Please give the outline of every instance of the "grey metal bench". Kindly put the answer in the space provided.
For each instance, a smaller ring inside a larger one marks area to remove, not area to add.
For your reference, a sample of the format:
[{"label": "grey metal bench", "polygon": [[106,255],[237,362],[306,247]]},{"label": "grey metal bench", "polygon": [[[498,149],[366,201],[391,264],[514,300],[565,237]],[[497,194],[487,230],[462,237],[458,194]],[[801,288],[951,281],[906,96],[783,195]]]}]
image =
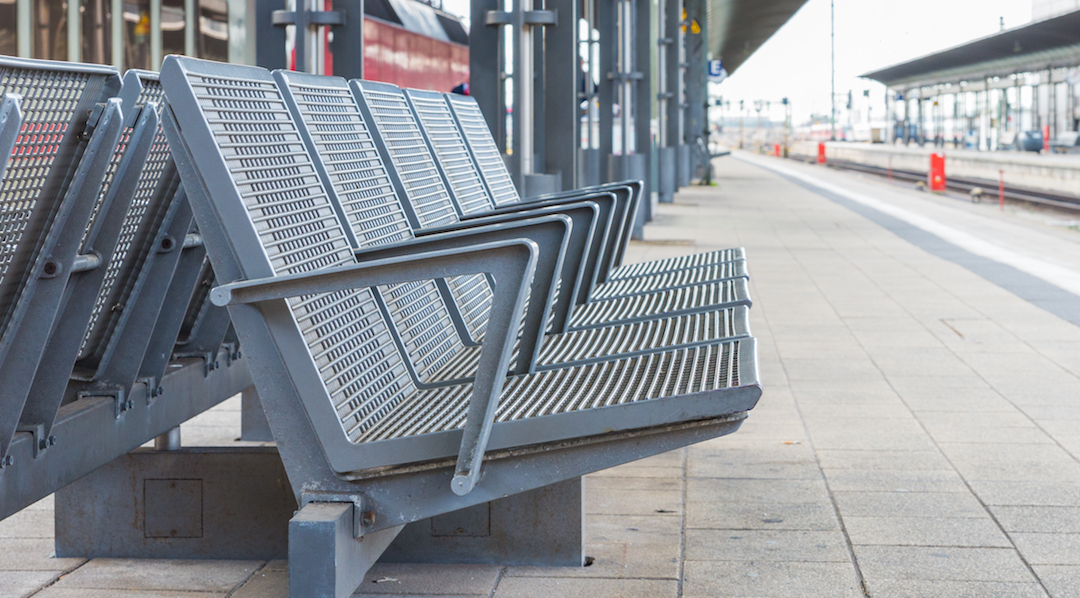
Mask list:
[{"label": "grey metal bench", "polygon": [[[504,205],[522,202],[497,148],[477,103],[473,97],[454,94],[442,94],[445,101],[450,108],[457,131],[464,139],[476,166],[497,204]],[[624,236],[616,258],[609,269],[602,271],[600,282],[615,281],[630,278],[646,277],[683,270],[691,270],[741,260],[746,256],[742,248],[726,249],[692,255],[632,264],[621,265],[628,237]],[[703,280],[706,276],[699,276],[697,280]],[[644,192],[638,188],[639,194]]]},{"label": "grey metal bench", "polygon": [[[541,217],[518,227],[519,237],[492,241],[481,233],[454,246],[418,239],[411,254],[380,247],[355,252],[355,238],[377,229],[377,221],[350,219],[346,201],[334,206],[273,77],[265,70],[169,56],[160,76],[166,92],[165,128],[215,272],[225,284],[210,293],[216,304],[228,306],[301,510],[290,525],[290,583],[296,596],[304,586],[309,594],[348,595],[403,524],[568,479],[593,471],[734,431],[760,395],[752,338],[622,360],[505,378],[529,286],[544,248],[529,238],[549,226],[566,226],[560,216]],[[379,299],[393,285],[426,285],[422,281],[488,274],[496,280],[474,383],[427,388],[405,364],[410,358],[391,332],[400,321],[387,313],[391,301]],[[319,101],[336,108],[348,100],[327,92]]]},{"label": "grey metal bench", "polygon": [[[637,289],[631,289],[627,297],[617,297],[616,289],[608,288],[604,297],[612,296],[613,300],[574,315],[570,302],[585,303],[590,294],[597,270],[589,267],[599,263],[606,239],[601,232],[584,254],[580,267],[571,253],[564,268],[572,272],[589,272],[592,279],[576,281],[568,294],[564,288],[554,312],[551,330],[558,332],[602,327],[606,325],[645,321],[748,304],[744,268],[741,260],[717,265],[710,275],[716,278],[705,285],[691,284],[687,279],[700,275],[702,270],[669,273],[667,281],[650,278],[634,279]],[[421,149],[422,131],[406,104],[404,94],[397,87],[384,83],[354,81],[355,95],[366,118],[372,125],[372,135],[389,167],[391,179],[400,178],[396,183],[399,195],[406,200],[406,210],[414,227],[431,232],[441,231],[447,225],[457,225],[452,189],[439,181],[439,168],[432,156]],[[585,202],[594,203],[607,193],[596,192],[569,200],[565,198],[552,205],[529,203],[513,211],[566,208]],[[410,140],[401,136],[406,133],[395,131],[391,133],[402,140],[387,141],[383,128],[410,127]],[[675,282],[670,289],[641,289],[642,285],[656,285],[660,282]],[[382,106],[377,110],[369,106],[368,96],[377,97]],[[406,176],[423,182],[423,186],[408,185],[403,181]],[[573,234],[578,234],[585,229],[579,221]],[[470,165],[459,160],[456,166],[466,170]],[[605,212],[601,211],[597,228],[601,228]],[[605,213],[610,224],[614,210],[610,209]],[[420,168],[424,169],[423,179],[415,179]],[[563,284],[574,279],[570,276],[563,276]],[[428,216],[437,213],[437,220]]]},{"label": "grey metal bench", "polygon": [[[333,204],[348,205],[340,213],[354,226],[357,248],[413,239],[413,233],[391,180],[400,176],[393,167],[387,168],[375,150],[366,124],[344,79],[283,71],[273,73]],[[561,304],[553,296],[552,276],[565,281],[581,268],[568,258],[559,272],[555,263],[539,267],[534,280],[522,330],[522,344],[513,371],[520,374],[559,368],[572,364],[614,360],[678,348],[708,344],[719,340],[750,336],[747,307],[741,306],[684,316],[545,336],[537,340],[542,323],[548,320],[542,313]],[[467,343],[477,337],[475,326],[468,326],[457,332],[462,342],[447,341],[441,354],[450,356],[434,375],[422,366],[413,366],[424,383],[466,379],[475,367],[480,349]],[[473,238],[487,229],[489,239],[502,227],[513,227],[501,236],[508,239],[518,234],[514,225],[526,219],[561,213],[568,208],[566,204],[473,220],[469,229],[439,228],[443,232],[467,230]],[[487,314],[487,309],[469,309],[474,301],[473,290],[451,282],[442,296],[429,299],[430,311],[440,314],[437,321],[452,321],[454,312]],[[423,159],[420,132],[413,127],[413,137],[395,139],[395,150],[411,152],[408,167],[427,166],[429,193],[444,192],[429,180],[435,177],[434,160]],[[394,317],[398,329],[408,329],[407,317]],[[582,227],[583,243],[588,244],[588,229]],[[338,99],[339,103],[329,107],[327,97]],[[401,344],[417,352],[407,338]],[[396,299],[387,296],[386,303],[393,305]],[[560,245],[561,237],[546,245]],[[392,314],[403,313],[398,309],[389,309]],[[563,308],[573,307],[563,300]]]},{"label": "grey metal bench", "polygon": [[[0,391],[0,519],[100,467],[251,385],[246,367],[230,368],[208,377],[202,364],[172,361],[174,344],[193,291],[203,251],[198,235],[191,234],[192,218],[153,105],[163,97],[153,73],[129,72],[122,82],[115,69],[102,66],[0,58],[0,93],[21,105],[21,117],[0,125],[0,148],[7,160],[0,183],[0,219],[6,223],[0,248],[0,284],[4,317],[0,329],[0,371],[5,383]],[[9,102],[0,107],[0,117],[13,114]],[[7,153],[12,125],[16,130],[12,151]]]}]

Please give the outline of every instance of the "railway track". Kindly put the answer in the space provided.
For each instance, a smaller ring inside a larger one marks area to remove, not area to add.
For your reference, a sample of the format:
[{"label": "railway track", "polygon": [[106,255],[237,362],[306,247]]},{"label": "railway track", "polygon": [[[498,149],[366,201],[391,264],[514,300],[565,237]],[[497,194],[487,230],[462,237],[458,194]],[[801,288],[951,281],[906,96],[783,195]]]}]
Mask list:
[{"label": "railway track", "polygon": [[[1058,194],[1006,185],[1004,189],[1004,196],[1007,200],[1041,205],[1074,211],[1080,211],[1080,196]],[[970,194],[972,189],[977,188],[984,190],[983,200],[993,200],[998,198],[999,182],[986,180],[962,178],[946,176],[947,189]],[[840,160],[829,160],[826,165],[839,169],[859,171],[884,177],[890,176],[889,169]],[[892,169],[891,177],[898,180],[916,182],[926,180],[927,173]],[[816,162],[813,158],[805,156],[791,156],[792,159],[810,163]]]}]

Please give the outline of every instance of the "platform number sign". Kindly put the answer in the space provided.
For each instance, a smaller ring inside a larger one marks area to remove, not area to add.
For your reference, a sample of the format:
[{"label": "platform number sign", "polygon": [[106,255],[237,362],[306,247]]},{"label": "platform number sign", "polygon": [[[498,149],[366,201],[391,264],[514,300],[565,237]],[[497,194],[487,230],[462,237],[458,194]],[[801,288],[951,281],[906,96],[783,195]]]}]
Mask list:
[{"label": "platform number sign", "polygon": [[727,77],[727,73],[724,69],[721,60],[710,60],[707,65],[709,80],[714,83],[718,83],[722,81]]}]

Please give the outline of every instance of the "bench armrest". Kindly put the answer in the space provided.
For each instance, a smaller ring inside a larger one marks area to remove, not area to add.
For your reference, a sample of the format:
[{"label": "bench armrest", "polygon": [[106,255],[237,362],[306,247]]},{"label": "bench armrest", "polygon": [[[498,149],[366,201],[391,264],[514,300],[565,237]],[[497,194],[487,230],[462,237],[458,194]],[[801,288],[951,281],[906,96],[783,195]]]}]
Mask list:
[{"label": "bench armrest", "polygon": [[626,248],[631,238],[638,215],[638,210],[644,194],[644,182],[640,180],[625,180],[585,187],[573,190],[543,195],[524,201],[544,200],[578,194],[604,192],[611,192],[616,194],[624,204],[626,208],[621,217],[617,218],[620,234],[620,240],[612,246],[612,259],[602,274],[601,282],[606,282],[609,270],[622,265]]},{"label": "bench armrest", "polygon": [[492,274],[498,282],[495,288],[485,341],[482,346],[451,489],[454,493],[462,496],[470,492],[479,479],[481,465],[502,391],[524,305],[536,266],[539,249],[536,243],[521,238],[374,260],[358,264],[300,274],[232,283],[211,289],[211,301],[218,306],[258,303],[317,293],[327,293],[390,284],[483,273]]},{"label": "bench armrest", "polygon": [[567,243],[572,230],[572,223],[568,217],[560,215],[550,215],[517,222],[511,222],[464,230],[446,231],[437,235],[428,235],[403,243],[359,250],[354,253],[360,261],[407,255],[421,251],[432,251],[511,239],[527,239],[532,241],[540,248],[535,273],[532,278],[531,297],[521,326],[517,361],[512,371],[515,375],[535,372],[536,363],[543,338],[548,318],[552,310],[555,286],[563,266]]},{"label": "bench armrest", "polygon": [[417,233],[420,239],[429,235],[493,225],[517,222],[542,216],[561,215],[570,219],[572,225],[558,278],[562,283],[561,291],[552,305],[550,322],[552,331],[558,333],[565,332],[577,298],[588,295],[591,291],[595,277],[596,258],[604,251],[605,241],[604,236],[596,231],[606,229],[610,223],[599,221],[602,212],[596,202],[580,201],[560,206],[550,206],[505,213],[484,215],[447,226],[423,230]]}]

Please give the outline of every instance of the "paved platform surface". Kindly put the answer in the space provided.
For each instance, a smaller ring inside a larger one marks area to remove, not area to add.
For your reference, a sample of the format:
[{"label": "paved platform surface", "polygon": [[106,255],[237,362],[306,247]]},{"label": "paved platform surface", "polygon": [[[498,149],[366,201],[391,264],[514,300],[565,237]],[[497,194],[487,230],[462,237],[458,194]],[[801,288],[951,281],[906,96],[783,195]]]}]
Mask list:
[{"label": "paved platform surface", "polygon": [[[716,160],[719,187],[685,189],[645,231],[650,241],[632,246],[631,259],[649,259],[739,245],[747,247],[755,304],[751,312],[766,393],[741,430],[733,435],[587,477],[587,546],[596,563],[586,568],[414,565],[377,565],[357,595],[634,598],[647,597],[843,598],[848,597],[1080,598],[1080,329],[1068,315],[1080,298],[1045,280],[1080,272],[1080,231],[1063,216],[965,203],[954,197],[932,197],[873,179],[772,159],[735,157]],[[283,562],[172,562],[51,559],[52,505],[47,499],[0,524],[0,598],[286,597],[287,573]],[[234,400],[184,426],[185,443],[218,444],[239,436],[239,402]],[[989,241],[998,260],[984,256],[970,239]],[[812,190],[806,175],[833,188],[831,197]],[[753,164],[783,166],[786,177]],[[939,224],[934,235],[910,223]]]}]

